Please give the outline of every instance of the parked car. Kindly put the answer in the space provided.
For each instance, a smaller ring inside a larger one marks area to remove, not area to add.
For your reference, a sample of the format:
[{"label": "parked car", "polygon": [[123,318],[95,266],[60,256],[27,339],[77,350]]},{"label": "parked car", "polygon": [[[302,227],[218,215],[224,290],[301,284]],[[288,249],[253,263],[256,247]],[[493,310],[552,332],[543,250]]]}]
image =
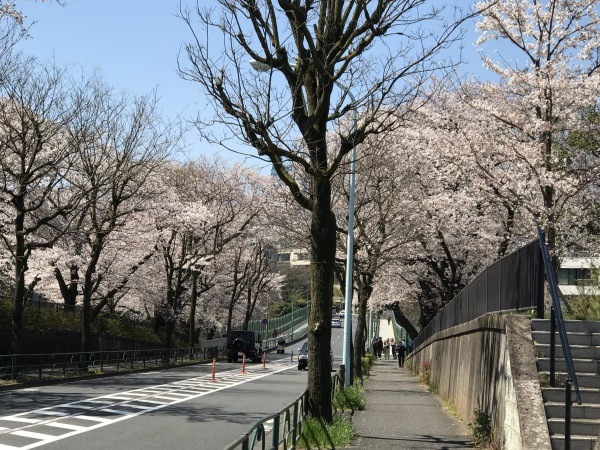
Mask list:
[{"label": "parked car", "polygon": [[263,351],[260,345],[262,342],[259,335],[252,331],[237,330],[228,332],[226,347],[227,359],[228,362],[236,362],[244,356],[251,361],[255,363],[260,361]]},{"label": "parked car", "polygon": [[331,327],[334,328],[340,328],[342,327],[342,323],[340,318],[338,317],[333,317],[331,321]]},{"label": "parked car", "polygon": [[[306,341],[301,348],[298,349],[299,352],[298,357],[298,370],[303,370],[307,368],[308,362],[308,342]],[[331,370],[333,370],[333,363],[334,359],[333,352],[330,348],[330,358]]]}]

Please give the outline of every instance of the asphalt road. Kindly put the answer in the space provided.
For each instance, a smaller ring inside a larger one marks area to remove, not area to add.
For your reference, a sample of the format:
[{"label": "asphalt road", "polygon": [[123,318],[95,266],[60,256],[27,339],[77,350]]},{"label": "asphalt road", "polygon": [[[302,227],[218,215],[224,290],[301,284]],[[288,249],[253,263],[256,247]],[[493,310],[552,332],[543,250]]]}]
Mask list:
[{"label": "asphalt road", "polygon": [[[69,450],[122,449],[147,449],[220,450],[234,441],[257,421],[284,408],[300,396],[306,387],[307,371],[297,371],[296,354],[302,342],[289,345],[284,355],[268,354],[266,369],[260,364],[246,364],[246,374],[241,374],[241,363],[217,363],[214,383],[211,364],[134,374],[54,385],[0,392],[0,450],[9,450],[37,448]],[[342,363],[343,329],[332,329],[332,344],[335,365]],[[291,362],[292,350],[295,358]]]}]

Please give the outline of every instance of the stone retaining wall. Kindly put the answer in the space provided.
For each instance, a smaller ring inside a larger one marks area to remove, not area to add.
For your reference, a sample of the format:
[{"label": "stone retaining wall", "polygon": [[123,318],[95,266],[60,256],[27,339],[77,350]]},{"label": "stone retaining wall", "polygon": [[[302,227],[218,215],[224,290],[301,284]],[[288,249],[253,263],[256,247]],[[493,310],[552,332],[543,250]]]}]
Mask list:
[{"label": "stone retaining wall", "polygon": [[448,329],[430,338],[407,358],[406,365],[414,371],[422,374],[425,370],[429,370],[431,384],[436,387],[438,394],[452,403],[465,422],[472,422],[477,410],[485,411],[491,418],[494,438],[503,448],[531,450],[550,448],[549,435],[536,366],[536,356],[531,335],[530,319],[524,316],[508,315],[487,315],[465,324]]}]

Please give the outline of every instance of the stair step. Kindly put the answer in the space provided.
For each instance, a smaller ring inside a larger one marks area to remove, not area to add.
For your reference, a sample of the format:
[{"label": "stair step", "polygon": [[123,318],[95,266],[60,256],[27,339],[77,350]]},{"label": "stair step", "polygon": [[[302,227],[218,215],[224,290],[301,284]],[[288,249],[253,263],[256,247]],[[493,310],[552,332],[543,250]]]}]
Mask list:
[{"label": "stair step", "polygon": [[[578,359],[593,359],[597,360],[600,359],[600,345],[592,345],[576,344],[569,340],[572,357]],[[550,357],[550,344],[536,343],[535,346],[537,351],[544,357]],[[555,351],[557,358],[563,358],[563,352],[562,345],[557,340]]]},{"label": "stair step", "polygon": [[[548,402],[563,403],[565,402],[566,393],[564,387],[546,387],[542,389],[542,395],[544,403]],[[579,388],[582,403],[589,404],[600,404],[600,389],[590,388]],[[573,402],[576,402],[576,395],[574,389],[571,394],[571,398]]]},{"label": "stair step", "polygon": [[[567,337],[570,345],[585,345],[600,346],[600,333],[592,332],[567,332]],[[531,333],[533,339],[536,343],[545,344],[549,344],[551,335],[550,331],[536,331]],[[557,347],[560,347],[560,337],[557,331],[556,338]]]},{"label": "stair step", "polygon": [[[596,438],[590,436],[586,436],[572,435],[571,437],[570,446],[571,450],[594,450],[596,442]],[[556,434],[551,436],[552,449],[565,449],[564,434]]]},{"label": "stair step", "polygon": [[[600,422],[593,419],[581,419],[572,418],[571,423],[571,435],[592,436],[592,437],[597,436],[600,431]],[[548,420],[548,427],[551,435],[559,433],[564,433],[565,427],[565,423],[564,418],[553,418]]]},{"label": "stair step", "polygon": [[[589,404],[583,403],[580,405],[573,403],[571,407],[571,415],[573,419],[583,419],[600,420],[600,405],[596,404]],[[545,403],[546,418],[553,419],[560,418],[564,419],[565,415],[565,403],[564,402],[549,402]]]},{"label": "stair step", "polygon": [[[591,388],[600,389],[600,375],[598,374],[576,373],[577,377],[578,386],[581,388]],[[564,381],[567,377],[566,371],[555,371],[556,382],[563,386],[564,386]],[[540,378],[546,382],[546,386],[549,387],[550,374],[549,370],[547,371],[538,371]]]},{"label": "stair step", "polygon": [[[600,322],[590,321],[570,320],[565,321],[565,325],[567,332],[583,332],[600,333]],[[531,322],[532,331],[550,331],[550,319],[532,319]]]},{"label": "stair step", "polygon": [[[593,374],[600,374],[600,361],[591,359],[573,359],[573,362],[576,374],[582,373]],[[549,372],[550,368],[550,358],[537,358],[537,364],[538,372]],[[557,359],[555,361],[555,371],[566,372],[566,365],[564,359]]]}]

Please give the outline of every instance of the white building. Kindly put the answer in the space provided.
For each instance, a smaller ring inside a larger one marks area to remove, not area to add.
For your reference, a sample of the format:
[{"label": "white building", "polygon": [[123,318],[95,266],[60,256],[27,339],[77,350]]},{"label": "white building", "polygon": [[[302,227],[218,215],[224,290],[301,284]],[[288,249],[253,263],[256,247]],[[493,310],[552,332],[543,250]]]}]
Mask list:
[{"label": "white building", "polygon": [[283,263],[288,263],[292,266],[305,266],[310,265],[310,257],[309,253],[305,250],[299,249],[292,249],[278,252],[278,262]]},{"label": "white building", "polygon": [[600,257],[570,257],[562,259],[558,272],[557,283],[560,290],[564,296],[587,295],[600,295]]}]

